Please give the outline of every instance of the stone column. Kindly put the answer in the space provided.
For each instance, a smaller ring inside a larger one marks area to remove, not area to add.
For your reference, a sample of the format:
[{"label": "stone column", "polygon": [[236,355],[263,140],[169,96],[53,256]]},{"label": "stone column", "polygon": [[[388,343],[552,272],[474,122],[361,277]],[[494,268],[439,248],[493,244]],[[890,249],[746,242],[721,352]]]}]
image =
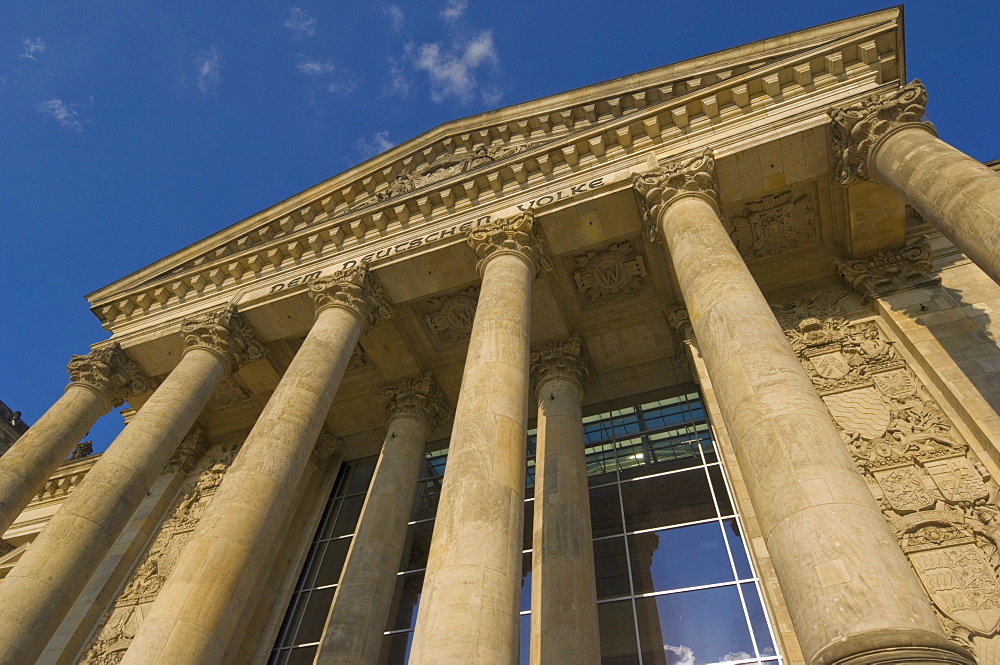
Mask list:
[{"label": "stone column", "polygon": [[241,616],[253,605],[259,577],[266,573],[264,564],[285,535],[293,493],[306,467],[351,356],[362,333],[390,313],[381,290],[363,266],[311,282],[309,289],[317,309],[315,323],[271,396],[140,627],[121,665],[213,665],[220,663],[239,629]]},{"label": "stone column", "polygon": [[849,106],[830,110],[835,138],[834,149],[839,161],[835,181],[846,186],[860,180],[874,179],[886,183],[900,195],[925,219],[932,224],[995,281],[1000,282],[1000,174],[937,138],[933,125],[921,121],[927,101],[927,91],[918,79],[902,88],[876,94]]},{"label": "stone column", "polygon": [[534,665],[599,665],[601,658],[599,640],[594,561],[581,405],[584,388],[594,377],[579,335],[563,340],[553,341],[533,350],[531,356],[531,378],[538,408],[532,575],[530,662]]},{"label": "stone column", "polygon": [[316,665],[375,665],[380,652],[405,539],[427,436],[447,413],[444,396],[428,373],[417,379],[409,379],[379,390],[379,398],[386,410],[387,434],[332,605],[316,661]]},{"label": "stone column", "polygon": [[89,472],[78,488],[72,493],[0,585],[0,661],[0,665],[21,665],[34,662],[105,555],[218,386],[234,364],[262,357],[264,351],[254,338],[253,331],[231,307],[226,309],[183,322],[182,327],[186,347],[182,359]]},{"label": "stone column", "polygon": [[456,413],[410,659],[410,665],[509,665],[517,661],[521,572],[527,407],[529,395],[528,375],[531,284],[539,268],[550,265],[533,230],[534,221],[530,211],[468,234],[468,242],[476,250],[482,286],[473,325]]},{"label": "stone column", "polygon": [[854,465],[834,423],[721,222],[712,154],[671,164],[633,179],[652,231],[664,239],[732,443],[808,664],[866,665],[876,663],[973,663],[971,655],[945,636],[922,587],[896,543],[868,487]]},{"label": "stone column", "polygon": [[63,395],[0,458],[0,536],[4,533],[70,453],[99,417],[123,403],[128,396],[148,392],[154,386],[137,365],[115,343],[94,350],[86,356],[73,356],[68,366],[70,381]]}]

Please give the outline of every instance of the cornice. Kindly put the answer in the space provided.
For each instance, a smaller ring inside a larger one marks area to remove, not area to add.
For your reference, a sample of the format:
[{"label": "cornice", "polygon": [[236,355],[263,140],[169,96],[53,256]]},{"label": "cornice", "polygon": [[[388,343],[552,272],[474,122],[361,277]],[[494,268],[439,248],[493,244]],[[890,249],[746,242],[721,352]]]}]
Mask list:
[{"label": "cornice", "polygon": [[[408,165],[431,163],[450,148],[468,156],[478,140],[504,135],[497,124],[463,133],[456,130],[470,121],[452,122],[406,143],[373,160],[90,295],[92,309],[110,331],[132,321],[208,295],[233,291],[246,281],[267,277],[295,266],[438,220],[443,216],[467,212],[552,180],[644,151],[687,140],[704,128],[719,129],[719,122],[737,125],[749,118],[764,119],[765,109],[798,104],[805,94],[828,88],[853,96],[859,94],[858,82],[867,90],[900,78],[898,13],[889,10],[871,15],[885,19],[831,39],[788,43],[782,48],[760,53],[736,75],[737,64],[722,57],[735,52],[753,56],[743,47],[596,86],[596,94],[618,89],[614,97],[585,97],[579,103],[554,111],[551,100],[572,97],[570,93],[469,119],[509,118],[505,125],[513,146],[533,144],[508,158],[487,162],[406,193],[349,210],[359,197],[375,195]],[[875,37],[895,31],[896,39],[880,53]],[[682,78],[649,83],[658,75],[683,73],[685,63],[690,67]],[[831,95],[821,95],[822,103],[807,105],[809,112],[824,112]],[[418,151],[432,135],[444,135],[446,129],[457,131]],[[626,85],[639,85],[641,89],[621,92]],[[216,250],[202,251],[215,242]],[[537,129],[548,122],[548,132]]]}]

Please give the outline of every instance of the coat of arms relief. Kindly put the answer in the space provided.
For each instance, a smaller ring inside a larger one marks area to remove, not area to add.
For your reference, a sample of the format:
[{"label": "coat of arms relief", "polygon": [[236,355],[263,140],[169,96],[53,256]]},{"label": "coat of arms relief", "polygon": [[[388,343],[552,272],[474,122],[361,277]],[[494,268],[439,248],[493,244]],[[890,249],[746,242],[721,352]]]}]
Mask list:
[{"label": "coat of arms relief", "polygon": [[80,665],[117,665],[123,658],[151,604],[174,566],[181,551],[223,478],[239,448],[239,443],[223,447],[217,445],[208,449],[201,457],[181,488],[178,499],[166,515],[144,558],[135,569],[93,638],[88,649],[79,661]]},{"label": "coat of arms relief", "polygon": [[980,663],[1000,662],[1000,488],[874,318],[849,319],[840,303],[846,291],[824,292],[808,300],[792,301],[773,308],[789,340],[838,426],[844,441],[875,496],[950,637],[972,649]]}]

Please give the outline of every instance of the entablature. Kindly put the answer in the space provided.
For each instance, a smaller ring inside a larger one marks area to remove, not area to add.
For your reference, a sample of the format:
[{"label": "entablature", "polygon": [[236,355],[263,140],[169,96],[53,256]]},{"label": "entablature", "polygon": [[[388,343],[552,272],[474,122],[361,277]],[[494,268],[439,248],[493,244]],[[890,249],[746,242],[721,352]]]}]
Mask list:
[{"label": "entablature", "polygon": [[[749,47],[706,57],[443,126],[100,291],[90,296],[94,312],[115,335],[162,324],[164,317],[176,319],[197,300],[199,310],[220,302],[243,300],[261,285],[272,285],[314,266],[360,259],[417,232],[428,235],[460,218],[484,218],[496,211],[544,197],[545,191],[571,179],[634,167],[648,152],[662,158],[711,144],[721,156],[784,134],[827,123],[825,108],[899,80],[902,74],[902,52],[897,13],[876,15],[883,19],[834,36],[796,42],[790,35],[784,44],[737,64],[732,60]],[[498,119],[504,122],[461,132],[471,123]],[[218,243],[206,252],[202,246]]]}]

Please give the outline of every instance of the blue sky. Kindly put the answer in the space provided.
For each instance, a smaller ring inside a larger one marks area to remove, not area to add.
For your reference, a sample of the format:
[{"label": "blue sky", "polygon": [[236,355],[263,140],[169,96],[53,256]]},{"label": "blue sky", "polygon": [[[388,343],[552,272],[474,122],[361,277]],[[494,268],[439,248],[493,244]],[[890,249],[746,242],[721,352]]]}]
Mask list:
[{"label": "blue sky", "polygon": [[[89,311],[83,295],[445,121],[591,84],[748,42],[882,8],[884,3],[843,0],[837,3],[787,2],[486,2],[482,0],[236,2],[232,1],[8,0],[0,6],[0,227],[4,238],[0,255],[0,399],[34,423],[66,386],[66,361],[108,335]],[[945,140],[981,160],[1000,158],[1000,88],[996,36],[1000,31],[1000,2],[971,0],[951,3],[924,1],[906,4],[907,75],[923,79],[930,92],[929,116]],[[120,428],[122,418],[112,411],[90,433],[97,449],[104,449]]]}]

